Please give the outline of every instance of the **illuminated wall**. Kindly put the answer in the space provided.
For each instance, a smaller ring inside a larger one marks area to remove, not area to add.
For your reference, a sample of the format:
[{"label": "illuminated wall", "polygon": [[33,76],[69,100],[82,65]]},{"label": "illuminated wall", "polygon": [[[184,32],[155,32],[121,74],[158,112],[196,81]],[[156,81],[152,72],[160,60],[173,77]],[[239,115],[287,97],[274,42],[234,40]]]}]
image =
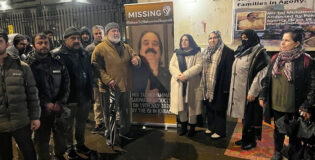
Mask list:
[{"label": "illuminated wall", "polygon": [[[232,26],[232,9],[233,5],[232,0],[171,0],[174,4],[174,33],[175,41],[174,39],[175,48],[178,48],[179,43],[179,39],[182,34],[187,33],[192,34],[196,41],[201,47],[205,48],[208,44],[207,39],[209,31],[210,32],[213,30],[217,30],[221,31],[223,40],[229,47],[232,42],[231,32]],[[139,3],[148,2],[158,2],[162,0],[138,0]],[[237,46],[230,46],[234,48]]]}]

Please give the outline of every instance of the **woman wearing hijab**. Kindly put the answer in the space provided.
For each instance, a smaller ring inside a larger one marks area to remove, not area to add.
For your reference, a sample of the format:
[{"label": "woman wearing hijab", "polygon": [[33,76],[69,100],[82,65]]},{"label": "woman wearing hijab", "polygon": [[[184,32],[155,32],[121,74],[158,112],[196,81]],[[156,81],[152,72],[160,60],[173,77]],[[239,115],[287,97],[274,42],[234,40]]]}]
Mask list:
[{"label": "woman wearing hijab", "polygon": [[248,29],[243,31],[241,35],[242,43],[235,52],[235,60],[232,67],[232,72],[231,81],[227,114],[232,117],[242,119],[243,126],[242,133],[242,139],[234,143],[237,145],[241,145],[242,150],[248,150],[256,147],[256,139],[261,139],[262,113],[262,108],[259,106],[258,97],[260,91],[256,85],[260,85],[260,80],[256,80],[261,78],[262,74],[258,73],[266,67],[269,62],[269,58],[264,47],[260,44],[260,40],[257,34],[254,30]]},{"label": "woman wearing hijab", "polygon": [[[276,121],[284,116],[290,121],[298,118],[300,113],[304,118],[304,120],[309,120],[311,116],[311,109],[314,108],[315,80],[315,74],[313,62],[310,57],[310,56],[305,53],[303,45],[304,35],[303,30],[299,29],[286,31],[283,36],[280,45],[280,52],[272,57],[266,77],[263,81],[263,88],[259,103],[265,108],[264,117],[266,122],[270,123],[271,113],[273,113],[274,121]],[[274,132],[274,139],[275,151],[272,160],[281,160],[282,158],[281,152],[283,145],[285,135],[279,132],[278,126],[276,124]],[[296,156],[301,144],[295,133],[291,135],[289,135],[289,159],[303,159]]]},{"label": "woman wearing hijab", "polygon": [[206,115],[208,124],[208,128],[205,133],[211,135],[211,139],[218,139],[226,136],[226,112],[229,93],[232,66],[234,59],[234,51],[226,46],[222,41],[221,37],[221,33],[218,31],[214,31],[209,34],[208,41],[209,45],[207,49],[203,52],[203,66],[201,83],[201,87],[203,95],[204,102],[206,106]]},{"label": "woman wearing hijab", "polygon": [[192,36],[188,34],[184,34],[180,39],[180,48],[175,50],[170,62],[169,69],[172,76],[171,80],[170,101],[170,112],[179,115],[179,119],[181,123],[181,130],[177,133],[181,136],[187,133],[187,124],[190,123],[190,129],[187,136],[191,137],[195,135],[195,126],[197,122],[197,115],[201,115],[201,105],[202,99],[200,87],[200,73],[202,69],[202,60],[201,56],[200,49],[197,45]]}]

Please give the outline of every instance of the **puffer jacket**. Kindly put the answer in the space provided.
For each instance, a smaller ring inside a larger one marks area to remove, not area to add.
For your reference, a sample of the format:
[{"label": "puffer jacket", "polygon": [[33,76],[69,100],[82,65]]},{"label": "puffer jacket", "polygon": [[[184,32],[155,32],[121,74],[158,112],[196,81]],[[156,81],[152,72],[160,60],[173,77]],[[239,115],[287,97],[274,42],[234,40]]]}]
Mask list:
[{"label": "puffer jacket", "polygon": [[92,84],[93,80],[92,79],[92,72],[91,74],[92,69],[90,61],[88,54],[85,50],[81,48],[77,51],[72,50],[68,49],[64,44],[62,46],[55,49],[51,51],[51,52],[54,57],[59,56],[60,56],[61,60],[66,67],[68,71],[70,79],[70,92],[68,100],[68,103],[76,103],[83,98],[87,100],[92,100],[93,95]]},{"label": "puffer jacket", "polygon": [[27,57],[26,61],[30,66],[33,72],[37,74],[34,75],[36,81],[39,92],[40,103],[43,111],[47,103],[58,103],[61,107],[66,104],[69,96],[70,90],[70,80],[68,72],[66,67],[61,61],[59,56],[52,57],[50,53],[45,57],[38,56],[38,53],[33,52]]},{"label": "puffer jacket", "polygon": [[34,79],[33,74],[29,66],[25,63],[20,61],[19,57],[8,54],[7,58],[4,58],[2,67],[0,67],[0,116],[0,133],[8,132],[12,132],[16,130],[24,127],[30,123],[30,120],[37,120],[40,118],[41,110],[40,106],[39,106],[38,91],[36,87],[36,83]]}]

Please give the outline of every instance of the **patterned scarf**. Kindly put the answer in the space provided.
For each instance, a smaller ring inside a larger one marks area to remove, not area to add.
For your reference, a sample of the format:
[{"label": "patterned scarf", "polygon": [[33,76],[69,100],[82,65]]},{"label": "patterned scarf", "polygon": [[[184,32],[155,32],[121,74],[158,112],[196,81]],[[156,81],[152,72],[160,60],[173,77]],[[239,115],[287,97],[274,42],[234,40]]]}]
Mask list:
[{"label": "patterned scarf", "polygon": [[293,68],[292,67],[292,61],[300,57],[304,52],[304,47],[300,45],[300,46],[292,50],[288,51],[280,51],[279,55],[275,61],[275,63],[272,70],[272,74],[275,78],[276,77],[279,75],[281,75],[281,70],[283,67],[284,65],[284,72],[289,82],[293,80],[292,75]]},{"label": "patterned scarf", "polygon": [[[203,67],[202,73],[201,86],[204,100],[208,99],[210,103],[213,100],[215,87],[216,83],[217,73],[217,68],[220,63],[222,55],[223,47],[224,49],[224,45],[221,41],[221,45],[215,45],[218,46],[214,53],[211,53],[212,50],[207,49],[204,54]],[[211,61],[209,61],[209,56],[210,58]]]}]

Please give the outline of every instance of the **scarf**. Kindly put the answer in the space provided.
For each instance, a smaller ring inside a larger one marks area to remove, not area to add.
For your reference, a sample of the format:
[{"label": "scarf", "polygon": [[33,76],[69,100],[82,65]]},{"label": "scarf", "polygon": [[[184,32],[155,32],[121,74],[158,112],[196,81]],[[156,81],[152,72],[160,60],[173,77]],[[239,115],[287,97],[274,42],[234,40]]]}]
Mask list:
[{"label": "scarf", "polygon": [[[204,97],[204,101],[206,99],[208,99],[210,103],[213,100],[215,87],[216,83],[217,73],[217,68],[220,63],[222,55],[223,47],[224,49],[224,45],[222,42],[218,47],[215,53],[208,52],[212,50],[206,50],[204,55],[203,66],[201,83],[202,91]],[[211,61],[207,61],[209,60],[208,57],[210,57]]]},{"label": "scarf", "polygon": [[300,45],[300,46],[296,48],[289,51],[280,51],[279,56],[276,58],[275,63],[272,70],[272,74],[275,78],[276,77],[279,75],[281,75],[281,70],[284,66],[284,71],[285,75],[287,78],[289,82],[293,80],[293,68],[292,61],[300,57],[304,52],[304,47]]},{"label": "scarf", "polygon": [[[197,54],[200,50],[200,48],[198,47],[195,48],[187,52],[183,51],[185,50],[179,49],[175,50],[178,62],[179,68],[181,72],[182,73],[187,70],[187,66],[185,58],[187,56],[191,56]],[[183,97],[187,96],[186,95],[187,82],[184,82],[183,85]]]}]

